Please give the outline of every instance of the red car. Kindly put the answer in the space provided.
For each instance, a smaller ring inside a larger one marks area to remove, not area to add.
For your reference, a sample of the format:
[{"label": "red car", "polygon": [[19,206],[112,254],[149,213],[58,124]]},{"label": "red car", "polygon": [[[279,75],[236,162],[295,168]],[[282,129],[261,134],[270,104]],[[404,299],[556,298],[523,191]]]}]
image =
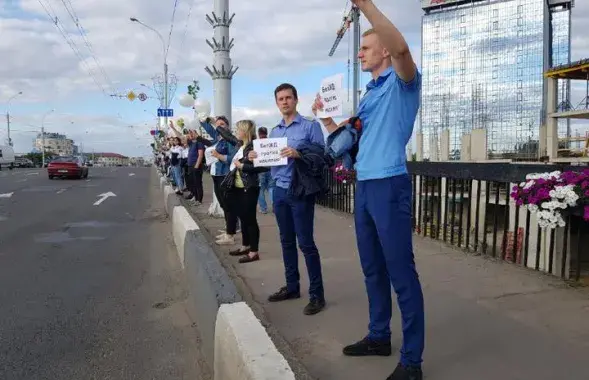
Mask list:
[{"label": "red car", "polygon": [[54,177],[69,178],[79,178],[77,179],[87,178],[89,173],[88,167],[87,167],[82,159],[77,157],[73,157],[59,157],[53,160],[49,163],[47,167],[48,175],[49,179],[53,179]]}]

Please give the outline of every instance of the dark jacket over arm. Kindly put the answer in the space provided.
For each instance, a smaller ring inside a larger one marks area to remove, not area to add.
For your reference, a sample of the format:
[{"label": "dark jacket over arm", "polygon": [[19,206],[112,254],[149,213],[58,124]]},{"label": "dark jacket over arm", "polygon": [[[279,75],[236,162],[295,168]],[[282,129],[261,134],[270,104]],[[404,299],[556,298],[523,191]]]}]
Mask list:
[{"label": "dark jacket over arm", "polygon": [[289,193],[296,197],[304,197],[312,195],[323,196],[328,192],[328,187],[325,180],[325,172],[332,164],[332,160],[325,153],[324,147],[314,144],[306,144],[298,149],[301,158],[295,160]]}]

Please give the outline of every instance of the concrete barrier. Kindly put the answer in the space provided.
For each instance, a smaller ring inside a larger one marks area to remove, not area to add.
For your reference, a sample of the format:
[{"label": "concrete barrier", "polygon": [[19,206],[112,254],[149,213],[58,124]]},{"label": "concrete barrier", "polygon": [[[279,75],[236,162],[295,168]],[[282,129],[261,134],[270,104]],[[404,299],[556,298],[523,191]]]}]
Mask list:
[{"label": "concrete barrier", "polygon": [[279,353],[260,322],[255,316],[249,306],[243,302],[226,305],[222,305],[219,310],[215,330],[215,347],[214,380],[295,380],[295,376],[284,357]]},{"label": "concrete barrier", "polygon": [[172,217],[173,235],[175,245],[176,245],[181,265],[184,267],[185,263],[184,256],[185,258],[185,242],[186,236],[189,231],[198,230],[199,227],[183,206],[176,206],[171,213]]},{"label": "concrete barrier", "polygon": [[203,234],[198,230],[193,230],[186,235],[184,245],[185,275],[191,292],[190,296],[195,306],[194,310],[189,310],[192,319],[196,321],[201,338],[202,351],[207,362],[212,366],[214,362],[215,345],[215,328],[218,310],[220,306],[242,301],[242,297],[238,292],[237,288],[216,255]]},{"label": "concrete barrier", "polygon": [[196,323],[200,335],[202,352],[208,365],[215,372],[214,377],[219,380],[245,380],[249,379],[286,380],[295,379],[294,375],[285,359],[278,351],[259,320],[255,317],[251,309],[244,302],[233,281],[226,271],[210,244],[194,219],[188,212],[164,177],[159,180],[164,196],[164,206],[167,213],[171,217],[173,238],[179,259],[185,274],[190,292],[189,314]]}]

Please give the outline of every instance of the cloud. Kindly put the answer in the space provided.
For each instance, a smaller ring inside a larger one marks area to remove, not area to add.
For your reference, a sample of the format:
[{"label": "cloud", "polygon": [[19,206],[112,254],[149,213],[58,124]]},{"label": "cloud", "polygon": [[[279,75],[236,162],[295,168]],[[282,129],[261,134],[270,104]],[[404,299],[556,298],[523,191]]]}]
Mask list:
[{"label": "cloud", "polygon": [[[58,102],[82,96],[125,91],[141,83],[149,83],[151,77],[163,70],[162,44],[154,33],[130,21],[128,17],[136,17],[160,32],[166,42],[171,34],[171,44],[168,56],[170,71],[177,75],[182,84],[199,77],[204,85],[211,85],[208,76],[203,69],[212,63],[212,52],[204,40],[212,37],[213,31],[204,16],[213,10],[213,0],[179,0],[175,15],[174,29],[169,34],[174,1],[116,0],[65,0],[66,8],[60,0],[16,0],[2,10],[1,35],[11,37],[0,39],[0,56],[7,57],[0,66],[0,99],[6,99],[19,90],[24,92],[18,100],[32,106]],[[240,67],[237,75],[263,81],[266,77],[276,74],[295,76],[313,67],[332,65],[346,60],[349,52],[346,44],[350,34],[346,35],[334,57],[328,57],[327,53],[333,44],[342,21],[345,2],[338,0],[309,0],[289,3],[285,6],[275,0],[230,0],[230,11],[236,13],[230,35],[235,39],[235,47],[231,53],[234,64]],[[419,0],[374,0],[406,36],[416,61],[420,62],[421,22],[422,13]],[[589,1],[577,1],[573,14],[572,59],[589,57],[589,38],[581,30],[589,21]],[[234,109],[233,119],[254,118],[258,124],[273,125],[280,119],[274,104],[252,101]],[[88,115],[77,116],[79,123],[92,129],[97,141],[105,131],[119,132],[119,138],[127,138],[112,119],[93,114],[101,111],[90,110]],[[299,109],[307,114],[311,101],[303,97]],[[45,5],[64,35],[49,18],[41,4]],[[362,28],[369,26],[363,17]],[[113,149],[126,145],[115,143]],[[30,118],[36,118],[34,111]]]}]

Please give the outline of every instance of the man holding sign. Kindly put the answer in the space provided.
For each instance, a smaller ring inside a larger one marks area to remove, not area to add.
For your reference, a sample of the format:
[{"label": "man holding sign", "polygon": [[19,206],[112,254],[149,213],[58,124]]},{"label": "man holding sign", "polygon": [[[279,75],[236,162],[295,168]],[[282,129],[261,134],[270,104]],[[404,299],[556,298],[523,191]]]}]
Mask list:
[{"label": "man holding sign", "polygon": [[[298,194],[299,186],[293,186],[301,177],[295,161],[305,159],[304,152],[309,150],[324,153],[324,137],[320,124],[316,121],[302,117],[297,111],[298,97],[296,87],[286,83],[277,87],[274,94],[277,105],[283,117],[282,121],[271,131],[269,139],[260,140],[257,144],[273,144],[264,148],[265,157],[261,157],[262,152],[252,151],[248,156],[251,161],[259,163],[258,159],[263,160],[278,161],[282,158],[287,158],[286,165],[277,166],[273,163],[266,163],[265,166],[271,166],[271,175],[276,184],[273,195],[274,210],[279,228],[285,269],[286,285],[268,298],[270,302],[276,302],[300,298],[297,241],[304,256],[310,282],[309,293],[310,301],[303,311],[307,315],[317,314],[325,307],[325,302],[320,257],[314,239],[314,208],[317,194],[305,190],[314,186],[313,179],[308,176],[302,186],[302,194]],[[286,147],[279,148],[286,139]],[[280,157],[276,157],[276,148],[278,148]]]},{"label": "man holding sign", "polygon": [[[368,335],[360,341],[344,348],[344,354],[352,356],[378,355],[387,356],[391,354],[390,320],[392,311],[391,284],[395,290],[402,320],[403,342],[399,364],[387,380],[422,380],[421,366],[424,347],[424,304],[421,286],[414,261],[412,242],[411,206],[412,186],[407,170],[405,148],[411,136],[420,102],[421,77],[411,56],[407,42],[398,30],[375,5],[372,0],[351,0],[370,22],[373,28],[365,32],[358,55],[364,72],[371,72],[373,79],[367,84],[366,93],[360,102],[357,116],[361,122],[361,136],[356,160],[357,182],[355,198],[355,223],[360,261],[364,273],[369,303],[370,322]],[[321,118],[322,122],[330,134],[339,128],[331,118]],[[325,106],[318,96],[313,107],[315,114]]]}]

